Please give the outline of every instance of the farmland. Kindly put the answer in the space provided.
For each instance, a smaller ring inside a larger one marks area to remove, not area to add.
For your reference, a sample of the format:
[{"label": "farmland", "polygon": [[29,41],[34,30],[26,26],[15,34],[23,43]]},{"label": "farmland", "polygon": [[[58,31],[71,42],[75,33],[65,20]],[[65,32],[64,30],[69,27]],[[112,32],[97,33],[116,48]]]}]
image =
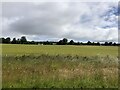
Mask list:
[{"label": "farmland", "polygon": [[2,54],[5,55],[21,55],[26,54],[30,54],[34,55],[32,54],[38,55],[42,54],[57,55],[57,54],[64,55],[72,55],[87,56],[101,55],[104,56],[109,55],[114,56],[118,56],[118,47],[110,46],[93,46],[95,47],[91,46],[82,46],[66,45],[60,45],[62,46],[56,45],[18,45],[4,44],[2,47]]},{"label": "farmland", "polygon": [[118,86],[118,47],[112,46],[85,46],[65,45],[19,45],[3,44],[2,47],[2,71],[3,69],[2,76],[2,82],[3,88],[117,88]]}]

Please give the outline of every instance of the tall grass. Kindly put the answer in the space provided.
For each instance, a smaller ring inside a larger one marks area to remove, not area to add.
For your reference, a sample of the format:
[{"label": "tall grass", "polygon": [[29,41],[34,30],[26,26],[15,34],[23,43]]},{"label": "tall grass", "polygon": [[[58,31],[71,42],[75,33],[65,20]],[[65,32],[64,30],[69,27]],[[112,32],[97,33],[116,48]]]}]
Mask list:
[{"label": "tall grass", "polygon": [[118,86],[118,58],[116,57],[110,56],[106,55],[108,56],[83,56],[73,55],[75,56],[69,55],[64,55],[64,56],[59,54],[53,55],[44,54],[36,55],[32,54],[34,55],[29,55],[3,56],[3,63],[2,65],[3,69],[3,73],[2,77],[3,81],[3,88],[117,88]]}]

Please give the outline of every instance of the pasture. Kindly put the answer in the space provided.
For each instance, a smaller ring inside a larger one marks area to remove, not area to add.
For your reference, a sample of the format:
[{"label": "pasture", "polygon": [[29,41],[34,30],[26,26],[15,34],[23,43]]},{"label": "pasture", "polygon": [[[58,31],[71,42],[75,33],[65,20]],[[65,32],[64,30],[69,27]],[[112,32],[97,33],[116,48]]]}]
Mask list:
[{"label": "pasture", "polygon": [[110,46],[78,46],[70,45],[72,46],[64,45],[19,45],[3,44],[2,47],[2,82],[3,88],[118,88],[118,47]]},{"label": "pasture", "polygon": [[2,45],[2,54],[5,55],[19,55],[30,54],[34,55],[32,54],[38,55],[42,54],[55,55],[59,54],[62,55],[71,55],[86,56],[93,56],[97,55],[104,56],[108,55],[113,56],[118,56],[118,47],[110,46],[79,46],[75,45],[77,46],[73,45],[17,45],[6,44]]}]

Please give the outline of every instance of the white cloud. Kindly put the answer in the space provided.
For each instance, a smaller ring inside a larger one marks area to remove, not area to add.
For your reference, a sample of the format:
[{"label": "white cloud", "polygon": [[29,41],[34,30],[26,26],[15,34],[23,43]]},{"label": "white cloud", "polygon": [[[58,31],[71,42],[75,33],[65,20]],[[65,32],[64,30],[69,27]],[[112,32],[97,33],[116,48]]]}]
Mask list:
[{"label": "white cloud", "polygon": [[[95,2],[91,3],[91,2],[84,3],[78,2],[80,3],[72,2],[73,3],[69,2],[43,2],[38,4],[34,3],[3,3],[3,36],[8,36],[6,35],[13,37],[24,35],[27,35],[28,38],[33,40],[37,38],[38,38],[39,41],[42,37],[42,39],[49,38],[49,40],[58,39],[65,37],[76,40],[80,40],[102,41],[117,41],[117,21],[118,17],[117,16],[113,14],[109,16],[106,14],[109,14],[111,12],[107,13],[111,8],[112,7],[117,7],[117,3],[101,3]],[[102,28],[105,27],[107,28]]]},{"label": "white cloud", "polygon": [[36,2],[34,3],[43,2],[118,2],[120,0],[83,0],[85,1],[81,0],[73,0],[75,1],[71,0],[0,0],[3,2]]}]

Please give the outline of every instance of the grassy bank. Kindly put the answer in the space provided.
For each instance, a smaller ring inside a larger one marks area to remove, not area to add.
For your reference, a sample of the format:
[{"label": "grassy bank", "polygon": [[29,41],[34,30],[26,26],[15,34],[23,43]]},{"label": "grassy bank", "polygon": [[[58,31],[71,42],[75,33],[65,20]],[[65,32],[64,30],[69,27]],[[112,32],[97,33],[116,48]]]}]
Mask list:
[{"label": "grassy bank", "polygon": [[3,88],[28,88],[63,88],[61,87],[68,88],[113,88],[117,88],[118,86],[118,70],[117,65],[118,67],[117,59],[109,56],[102,57],[96,56],[85,57],[83,56],[67,56],[55,55],[57,56],[46,55],[42,54],[44,55],[40,55],[36,56],[32,55],[12,56],[4,56],[3,59]]}]

